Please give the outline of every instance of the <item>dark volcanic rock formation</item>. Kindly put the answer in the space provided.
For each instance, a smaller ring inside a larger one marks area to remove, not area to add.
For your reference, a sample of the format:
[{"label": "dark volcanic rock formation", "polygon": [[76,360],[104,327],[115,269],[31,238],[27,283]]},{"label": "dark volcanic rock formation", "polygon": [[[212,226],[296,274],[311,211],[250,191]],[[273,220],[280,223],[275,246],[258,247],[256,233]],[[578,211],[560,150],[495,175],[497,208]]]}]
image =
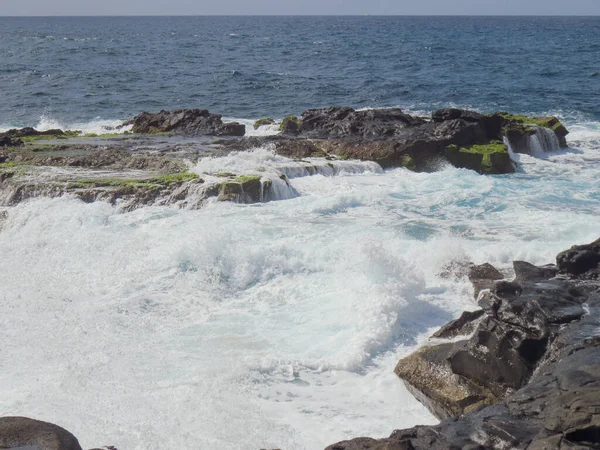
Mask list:
[{"label": "dark volcanic rock formation", "polygon": [[153,113],[143,112],[134,118],[132,130],[135,133],[148,133],[171,132],[187,135],[242,136],[245,134],[245,126],[236,122],[228,123],[223,123],[221,115],[209,113],[209,110],[193,109],[188,110],[162,111],[158,113]]},{"label": "dark volcanic rock formation", "polygon": [[[327,450],[376,449],[555,449],[600,448],[600,283],[596,281],[600,260],[600,240],[587,245],[576,246],[558,255],[557,266],[537,267],[521,261],[514,262],[516,281],[497,281],[480,299],[481,310],[465,314],[444,327],[434,336],[438,339],[399,362],[395,370],[413,393],[438,417],[444,420],[439,426],[424,426],[396,431],[387,439],[362,438],[333,444]],[[454,338],[450,341],[440,343],[439,338]]]},{"label": "dark volcanic rock formation", "polygon": [[[507,130],[523,129],[533,134],[542,127],[549,126],[565,144],[566,130],[556,118],[538,119],[501,113],[485,115],[470,111],[449,108],[435,111],[430,120],[411,116],[396,108],[364,110],[357,111],[347,106],[306,110],[299,119],[291,116],[285,118],[281,125],[282,134],[291,140],[310,139],[323,151],[340,157],[374,161],[385,167],[403,166],[414,170],[429,171],[437,169],[442,161],[447,161],[457,167],[466,168],[489,174],[515,172],[503,138]],[[531,146],[529,139],[524,146]],[[285,147],[281,141],[279,148]]]}]

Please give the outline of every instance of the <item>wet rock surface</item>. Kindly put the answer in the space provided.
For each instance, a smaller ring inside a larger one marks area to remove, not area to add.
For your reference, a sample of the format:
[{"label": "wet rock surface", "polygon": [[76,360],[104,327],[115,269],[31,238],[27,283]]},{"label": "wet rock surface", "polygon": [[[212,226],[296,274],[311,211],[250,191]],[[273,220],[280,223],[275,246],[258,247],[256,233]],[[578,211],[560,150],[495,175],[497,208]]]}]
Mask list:
[{"label": "wet rock surface", "polygon": [[[322,173],[318,166],[331,166],[331,175],[336,173],[335,164],[348,159],[373,162],[384,168],[403,167],[415,171],[437,171],[450,164],[485,174],[511,173],[515,170],[506,145],[501,141],[508,127],[552,126],[546,130],[564,138],[566,130],[556,118],[530,118],[502,113],[487,115],[459,109],[440,109],[429,118],[411,116],[398,109],[355,110],[346,106],[306,110],[300,117],[288,116],[280,124],[281,135],[244,137],[245,126],[237,123],[224,123],[220,115],[197,109],[142,113],[119,128],[130,127],[135,134],[84,135],[76,130],[56,130],[39,131],[32,128],[14,129],[0,135],[0,206],[10,206],[33,197],[53,197],[70,194],[88,202],[100,200],[120,205],[125,211],[146,205],[173,205],[196,208],[202,206],[207,199],[252,203],[275,200],[274,185],[279,183],[278,177],[262,180],[252,186],[232,180],[178,178],[158,179],[185,172],[201,158],[225,156],[229,153],[268,148],[278,155],[289,159],[291,165],[304,164],[307,174]],[[472,275],[476,293],[490,287],[495,278]],[[285,178],[286,186],[278,186],[292,196],[296,195]],[[257,176],[255,172],[237,173],[233,176]],[[586,260],[585,252],[580,252],[577,261]],[[257,124],[272,124],[273,120],[267,118]]]},{"label": "wet rock surface", "polygon": [[187,109],[189,110],[161,111],[158,113],[152,113],[144,112],[135,117],[132,124],[132,131],[135,133],[149,133],[172,132],[188,135],[240,136],[245,135],[245,126],[236,122],[230,123],[223,123],[221,115],[212,113],[207,110],[201,109]]},{"label": "wet rock surface", "polygon": [[499,280],[479,297],[480,310],[466,313],[437,332],[429,343],[411,355],[399,361],[396,372],[418,399],[443,421],[438,426],[422,426],[395,431],[386,439],[359,438],[330,445],[327,450],[403,448],[412,449],[551,449],[600,448],[600,338],[597,333],[600,326],[600,284],[597,280],[599,240],[589,244],[576,246],[558,255],[557,264],[539,267],[522,261],[515,261],[515,281]]}]

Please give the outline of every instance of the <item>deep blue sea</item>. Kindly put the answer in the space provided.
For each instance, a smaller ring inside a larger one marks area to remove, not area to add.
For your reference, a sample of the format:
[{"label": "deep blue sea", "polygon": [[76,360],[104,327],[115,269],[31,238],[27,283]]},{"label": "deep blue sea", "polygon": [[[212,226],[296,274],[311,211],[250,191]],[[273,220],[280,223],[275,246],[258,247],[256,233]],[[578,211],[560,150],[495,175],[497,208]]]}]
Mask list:
[{"label": "deep blue sea", "polygon": [[230,117],[249,118],[298,114],[310,107],[345,105],[356,107],[399,106],[415,110],[429,110],[453,104],[487,111],[498,110],[542,113],[554,110],[599,119],[600,85],[600,17],[172,17],[0,18],[0,96],[2,100],[0,124],[33,125],[43,113],[62,123],[80,123],[98,119],[124,119],[143,111],[199,106]]},{"label": "deep blue sea", "polygon": [[[558,116],[569,130],[567,149],[512,156],[518,172],[494,177],[448,166],[434,173],[415,173],[403,168],[384,170],[373,162],[310,160],[318,172],[305,170],[306,163],[278,156],[267,146],[189,162],[189,169],[206,179],[222,172],[260,176],[280,183],[283,174],[290,180],[286,195],[273,202],[249,205],[213,201],[199,209],[150,206],[131,211],[103,202],[85,203],[75,197],[39,198],[0,208],[0,415],[27,416],[56,423],[75,433],[84,449],[109,444],[123,450],[318,450],[337,441],[358,436],[384,437],[396,429],[437,422],[392,372],[397,362],[427,340],[434,330],[466,310],[477,309],[470,282],[463,276],[442,276],[451,267],[489,262],[511,277],[513,259],[550,264],[559,251],[600,237],[600,17],[283,17],[1,18],[0,23],[0,132],[15,126],[73,129],[99,134],[145,110],[198,107],[246,122],[266,116],[278,119],[316,106],[346,105],[361,108],[398,106],[411,113],[425,114],[445,106]],[[93,168],[41,168],[28,181],[69,171],[84,177],[97,174]],[[177,137],[157,137],[142,141],[126,136],[150,152],[163,142],[180,143]],[[277,133],[277,127],[248,128],[251,133]]]}]

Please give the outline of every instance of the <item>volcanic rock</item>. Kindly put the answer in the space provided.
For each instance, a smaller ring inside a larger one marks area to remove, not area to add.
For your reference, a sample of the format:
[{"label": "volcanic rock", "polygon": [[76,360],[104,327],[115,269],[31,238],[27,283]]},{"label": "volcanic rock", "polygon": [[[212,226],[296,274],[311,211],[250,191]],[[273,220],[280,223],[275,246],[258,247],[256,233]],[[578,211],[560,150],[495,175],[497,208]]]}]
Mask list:
[{"label": "volcanic rock", "polygon": [[242,136],[245,134],[245,126],[236,122],[228,123],[223,123],[221,114],[211,114],[208,110],[194,109],[189,110],[161,111],[158,113],[152,113],[144,112],[140,114],[133,119],[132,131],[135,133],[149,133],[172,132],[187,135]]},{"label": "volcanic rock", "polygon": [[600,239],[588,244],[574,246],[567,250],[557,255],[557,264],[559,272],[565,274],[579,277],[598,278],[600,271],[599,267],[600,261]]},{"label": "volcanic rock", "polygon": [[[598,262],[590,255],[598,252],[599,240],[590,244],[573,247],[557,256],[560,277],[556,277],[556,268],[550,265],[539,267],[520,261],[514,263],[517,282],[500,281],[480,298],[481,310],[467,313],[441,329],[430,343],[411,355],[399,361],[396,372],[430,411],[444,420],[438,426],[418,426],[410,429],[394,431],[388,438],[375,440],[363,438],[337,443],[326,449],[383,448],[411,448],[416,450],[445,449],[553,449],[600,448],[600,338],[596,335],[600,324],[600,283],[590,276],[596,273]],[[455,341],[462,335],[466,336],[463,340]],[[445,342],[441,338],[453,339]]]}]

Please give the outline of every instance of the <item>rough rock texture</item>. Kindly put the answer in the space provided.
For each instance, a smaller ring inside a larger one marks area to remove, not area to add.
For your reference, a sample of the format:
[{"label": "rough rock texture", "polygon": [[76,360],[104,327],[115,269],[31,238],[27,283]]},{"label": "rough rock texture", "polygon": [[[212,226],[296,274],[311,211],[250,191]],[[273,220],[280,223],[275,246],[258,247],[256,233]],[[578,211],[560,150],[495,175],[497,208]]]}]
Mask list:
[{"label": "rough rock texture", "polygon": [[65,134],[64,130],[57,129],[53,129],[42,131],[35,130],[34,128],[28,127],[18,129],[11,129],[7,131],[3,134],[9,137],[16,138],[28,137],[39,136],[61,136]]},{"label": "rough rock texture", "polygon": [[148,133],[171,132],[188,135],[242,136],[245,134],[245,126],[236,122],[230,123],[223,123],[221,115],[209,113],[209,110],[192,109],[188,110],[162,111],[158,113],[153,113],[143,112],[134,118],[132,130],[135,133]]},{"label": "rough rock texture", "polygon": [[475,265],[470,267],[468,273],[468,277],[474,288],[474,297],[477,299],[481,290],[490,289],[494,286],[494,281],[503,279],[504,275],[489,263],[485,263],[479,266]]},{"label": "rough rock texture", "polygon": [[540,132],[540,127],[549,129],[553,131],[560,148],[564,148],[568,147],[566,137],[569,132],[559,120],[558,118],[554,117],[533,118],[524,116],[520,116],[507,113],[498,113],[504,120],[504,133],[514,152],[521,153],[531,154],[531,138]]},{"label": "rough rock texture", "polygon": [[56,425],[23,417],[4,417],[0,419],[0,448],[8,448],[28,446],[36,446],[43,450],[82,450],[77,439],[70,433],[66,430]]},{"label": "rough rock texture", "polygon": [[8,135],[4,134],[0,134],[0,147],[12,147],[21,146],[23,145],[23,141],[21,139],[12,137]]},{"label": "rough rock texture", "polygon": [[568,275],[585,278],[598,278],[600,274],[598,266],[600,262],[600,238],[592,243],[584,245],[579,245],[571,247],[570,249],[560,253],[557,257],[557,264],[559,272]]},{"label": "rough rock texture", "polygon": [[[443,421],[440,425],[415,427],[411,429],[394,431],[389,438],[381,439],[360,438],[335,444],[326,449],[334,450],[399,448],[416,449],[565,449],[600,448],[600,338],[597,333],[600,326],[600,284],[597,279],[600,249],[600,241],[576,247],[557,255],[558,268],[551,265],[539,267],[520,261],[514,263],[516,280],[511,282],[504,280],[496,281],[490,291],[482,294],[479,303],[481,310],[467,313],[441,329],[429,344],[398,363],[396,371],[422,402]],[[451,342],[440,342],[440,338],[452,338]]]},{"label": "rough rock texture", "polygon": [[563,141],[566,131],[556,118],[538,119],[501,113],[484,115],[471,111],[448,108],[433,112],[431,120],[411,116],[396,108],[357,111],[347,106],[306,110],[299,119],[291,116],[285,119],[281,126],[282,133],[289,138],[312,139],[317,147],[327,153],[341,157],[375,161],[384,167],[394,167],[401,166],[420,171],[437,170],[445,160],[457,167],[472,169],[484,174],[511,173],[515,170],[510,158],[507,147],[502,140],[508,125],[517,124],[523,128],[527,127],[522,121],[532,120],[536,126],[550,126]]}]

